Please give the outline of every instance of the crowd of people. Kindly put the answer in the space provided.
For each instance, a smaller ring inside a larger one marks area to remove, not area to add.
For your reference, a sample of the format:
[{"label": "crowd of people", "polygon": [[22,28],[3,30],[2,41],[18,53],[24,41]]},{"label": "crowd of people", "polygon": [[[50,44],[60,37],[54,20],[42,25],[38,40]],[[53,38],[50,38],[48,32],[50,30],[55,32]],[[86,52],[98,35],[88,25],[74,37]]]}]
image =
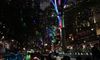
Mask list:
[{"label": "crowd of people", "polygon": [[[11,49],[13,50],[2,49],[2,45],[0,45],[0,59],[5,60],[71,60],[71,56],[65,55],[60,55],[59,52],[54,51],[50,51],[47,55],[45,55],[38,50],[35,50],[34,53],[25,52],[23,53],[19,50],[16,48]],[[94,48],[93,46],[91,49],[92,56],[91,57],[87,56],[84,60],[100,60],[100,49],[99,44],[94,44]],[[82,55],[79,55],[74,57],[76,60],[82,60],[84,59],[80,56]]]}]

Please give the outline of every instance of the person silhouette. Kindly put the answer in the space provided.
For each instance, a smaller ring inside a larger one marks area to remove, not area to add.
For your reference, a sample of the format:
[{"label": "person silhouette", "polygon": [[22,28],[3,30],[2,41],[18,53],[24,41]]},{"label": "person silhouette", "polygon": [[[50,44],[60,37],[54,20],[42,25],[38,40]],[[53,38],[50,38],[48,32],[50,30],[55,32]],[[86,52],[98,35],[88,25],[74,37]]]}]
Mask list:
[{"label": "person silhouette", "polygon": [[92,51],[93,60],[100,60],[100,52],[98,48],[100,46],[96,43],[95,45],[94,43],[94,47],[90,50]]}]

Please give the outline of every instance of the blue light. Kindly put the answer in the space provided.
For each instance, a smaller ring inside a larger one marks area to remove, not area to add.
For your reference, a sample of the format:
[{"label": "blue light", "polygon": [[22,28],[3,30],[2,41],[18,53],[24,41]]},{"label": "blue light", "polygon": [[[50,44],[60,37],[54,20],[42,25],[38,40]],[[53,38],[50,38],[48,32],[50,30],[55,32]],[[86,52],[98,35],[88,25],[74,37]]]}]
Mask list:
[{"label": "blue light", "polygon": [[50,0],[54,7],[55,7],[55,5],[53,1],[54,0]]},{"label": "blue light", "polygon": [[61,17],[59,16],[57,16],[58,20],[59,26],[61,26]]},{"label": "blue light", "polygon": [[58,11],[57,4],[56,0],[55,1],[55,8],[58,15]]},{"label": "blue light", "polygon": [[64,0],[64,5],[67,4],[68,0]]},{"label": "blue light", "polygon": [[62,25],[61,18],[58,10],[57,1],[55,0],[56,1],[52,0],[51,1],[51,2],[53,5],[56,12],[58,16],[57,16],[59,25],[61,28]]},{"label": "blue light", "polygon": [[51,0],[52,3],[54,7],[57,14],[58,14],[58,10],[56,0],[55,1],[54,3],[53,0]]}]

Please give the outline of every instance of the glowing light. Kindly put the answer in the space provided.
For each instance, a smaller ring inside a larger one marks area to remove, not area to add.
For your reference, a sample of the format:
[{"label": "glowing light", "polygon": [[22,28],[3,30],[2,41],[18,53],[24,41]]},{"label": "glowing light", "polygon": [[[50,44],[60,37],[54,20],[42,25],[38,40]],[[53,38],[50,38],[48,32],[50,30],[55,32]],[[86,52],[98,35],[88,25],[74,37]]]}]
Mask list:
[{"label": "glowing light", "polygon": [[68,5],[64,5],[63,9],[64,7],[64,10],[67,6]]},{"label": "glowing light", "polygon": [[53,17],[54,17],[54,14],[50,15]]},{"label": "glowing light", "polygon": [[62,39],[62,30],[63,29],[59,28],[60,32],[60,36]]},{"label": "glowing light", "polygon": [[70,49],[70,46],[67,46],[67,49]]},{"label": "glowing light", "polygon": [[10,40],[13,42],[14,42],[14,40]]},{"label": "glowing light", "polygon": [[83,42],[86,43],[86,41]]},{"label": "glowing light", "polygon": [[61,0],[58,0],[58,4],[61,5]]},{"label": "glowing light", "polygon": [[47,44],[47,43],[43,45],[45,46],[49,45]]},{"label": "glowing light", "polygon": [[1,39],[4,39],[5,37],[3,35]]},{"label": "glowing light", "polygon": [[79,51],[78,54],[79,55],[80,55]]},{"label": "glowing light", "polygon": [[83,45],[83,49],[87,48],[85,47],[87,46]]},{"label": "glowing light", "polygon": [[96,19],[94,15],[94,19],[93,17],[94,21],[94,23],[96,23]]},{"label": "glowing light", "polygon": [[26,50],[24,47],[23,50]]},{"label": "glowing light", "polygon": [[60,28],[62,28],[62,20],[60,20],[59,25]]},{"label": "glowing light", "polygon": [[26,55],[26,60],[30,60],[31,58],[30,54]]},{"label": "glowing light", "polygon": [[91,30],[93,31],[95,29],[92,28]]},{"label": "glowing light", "polygon": [[83,55],[83,53],[80,54]]},{"label": "glowing light", "polygon": [[72,36],[72,41],[74,41],[74,38]]},{"label": "glowing light", "polygon": [[71,39],[71,36],[69,36],[69,39]]},{"label": "glowing light", "polygon": [[62,21],[60,17],[61,16],[56,16],[58,17],[59,27],[62,28]]},{"label": "glowing light", "polygon": [[41,60],[37,57],[32,58],[34,59],[37,60]]},{"label": "glowing light", "polygon": [[64,15],[62,18],[62,27],[65,27],[64,20]]},{"label": "glowing light", "polygon": [[54,7],[57,14],[58,14],[58,10],[56,0],[55,1],[54,3],[53,0],[51,0],[52,3]]},{"label": "glowing light", "polygon": [[87,52],[86,55],[89,55]]},{"label": "glowing light", "polygon": [[91,48],[94,47],[91,43],[90,46]]},{"label": "glowing light", "polygon": [[71,45],[70,49],[72,50],[73,48]]},{"label": "glowing light", "polygon": [[[58,14],[57,18],[58,18],[59,27],[62,28],[62,20],[59,14],[58,8],[57,5],[57,1],[55,0],[51,0],[52,3],[54,7],[57,14]],[[60,2],[61,4],[61,0],[59,0]],[[54,2],[53,3],[53,1],[54,1]]]},{"label": "glowing light", "polygon": [[76,51],[75,54],[76,55],[77,55]]}]

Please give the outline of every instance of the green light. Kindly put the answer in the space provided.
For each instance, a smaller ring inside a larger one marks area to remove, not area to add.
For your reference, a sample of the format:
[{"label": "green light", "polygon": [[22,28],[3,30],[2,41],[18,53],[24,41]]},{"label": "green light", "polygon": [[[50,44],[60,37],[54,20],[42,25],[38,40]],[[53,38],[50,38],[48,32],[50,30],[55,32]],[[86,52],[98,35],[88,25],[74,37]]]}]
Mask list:
[{"label": "green light", "polygon": [[63,27],[65,27],[64,20],[64,14],[62,17],[62,23]]},{"label": "green light", "polygon": [[30,60],[31,58],[31,57],[28,53],[25,58],[27,59],[25,60]]}]

